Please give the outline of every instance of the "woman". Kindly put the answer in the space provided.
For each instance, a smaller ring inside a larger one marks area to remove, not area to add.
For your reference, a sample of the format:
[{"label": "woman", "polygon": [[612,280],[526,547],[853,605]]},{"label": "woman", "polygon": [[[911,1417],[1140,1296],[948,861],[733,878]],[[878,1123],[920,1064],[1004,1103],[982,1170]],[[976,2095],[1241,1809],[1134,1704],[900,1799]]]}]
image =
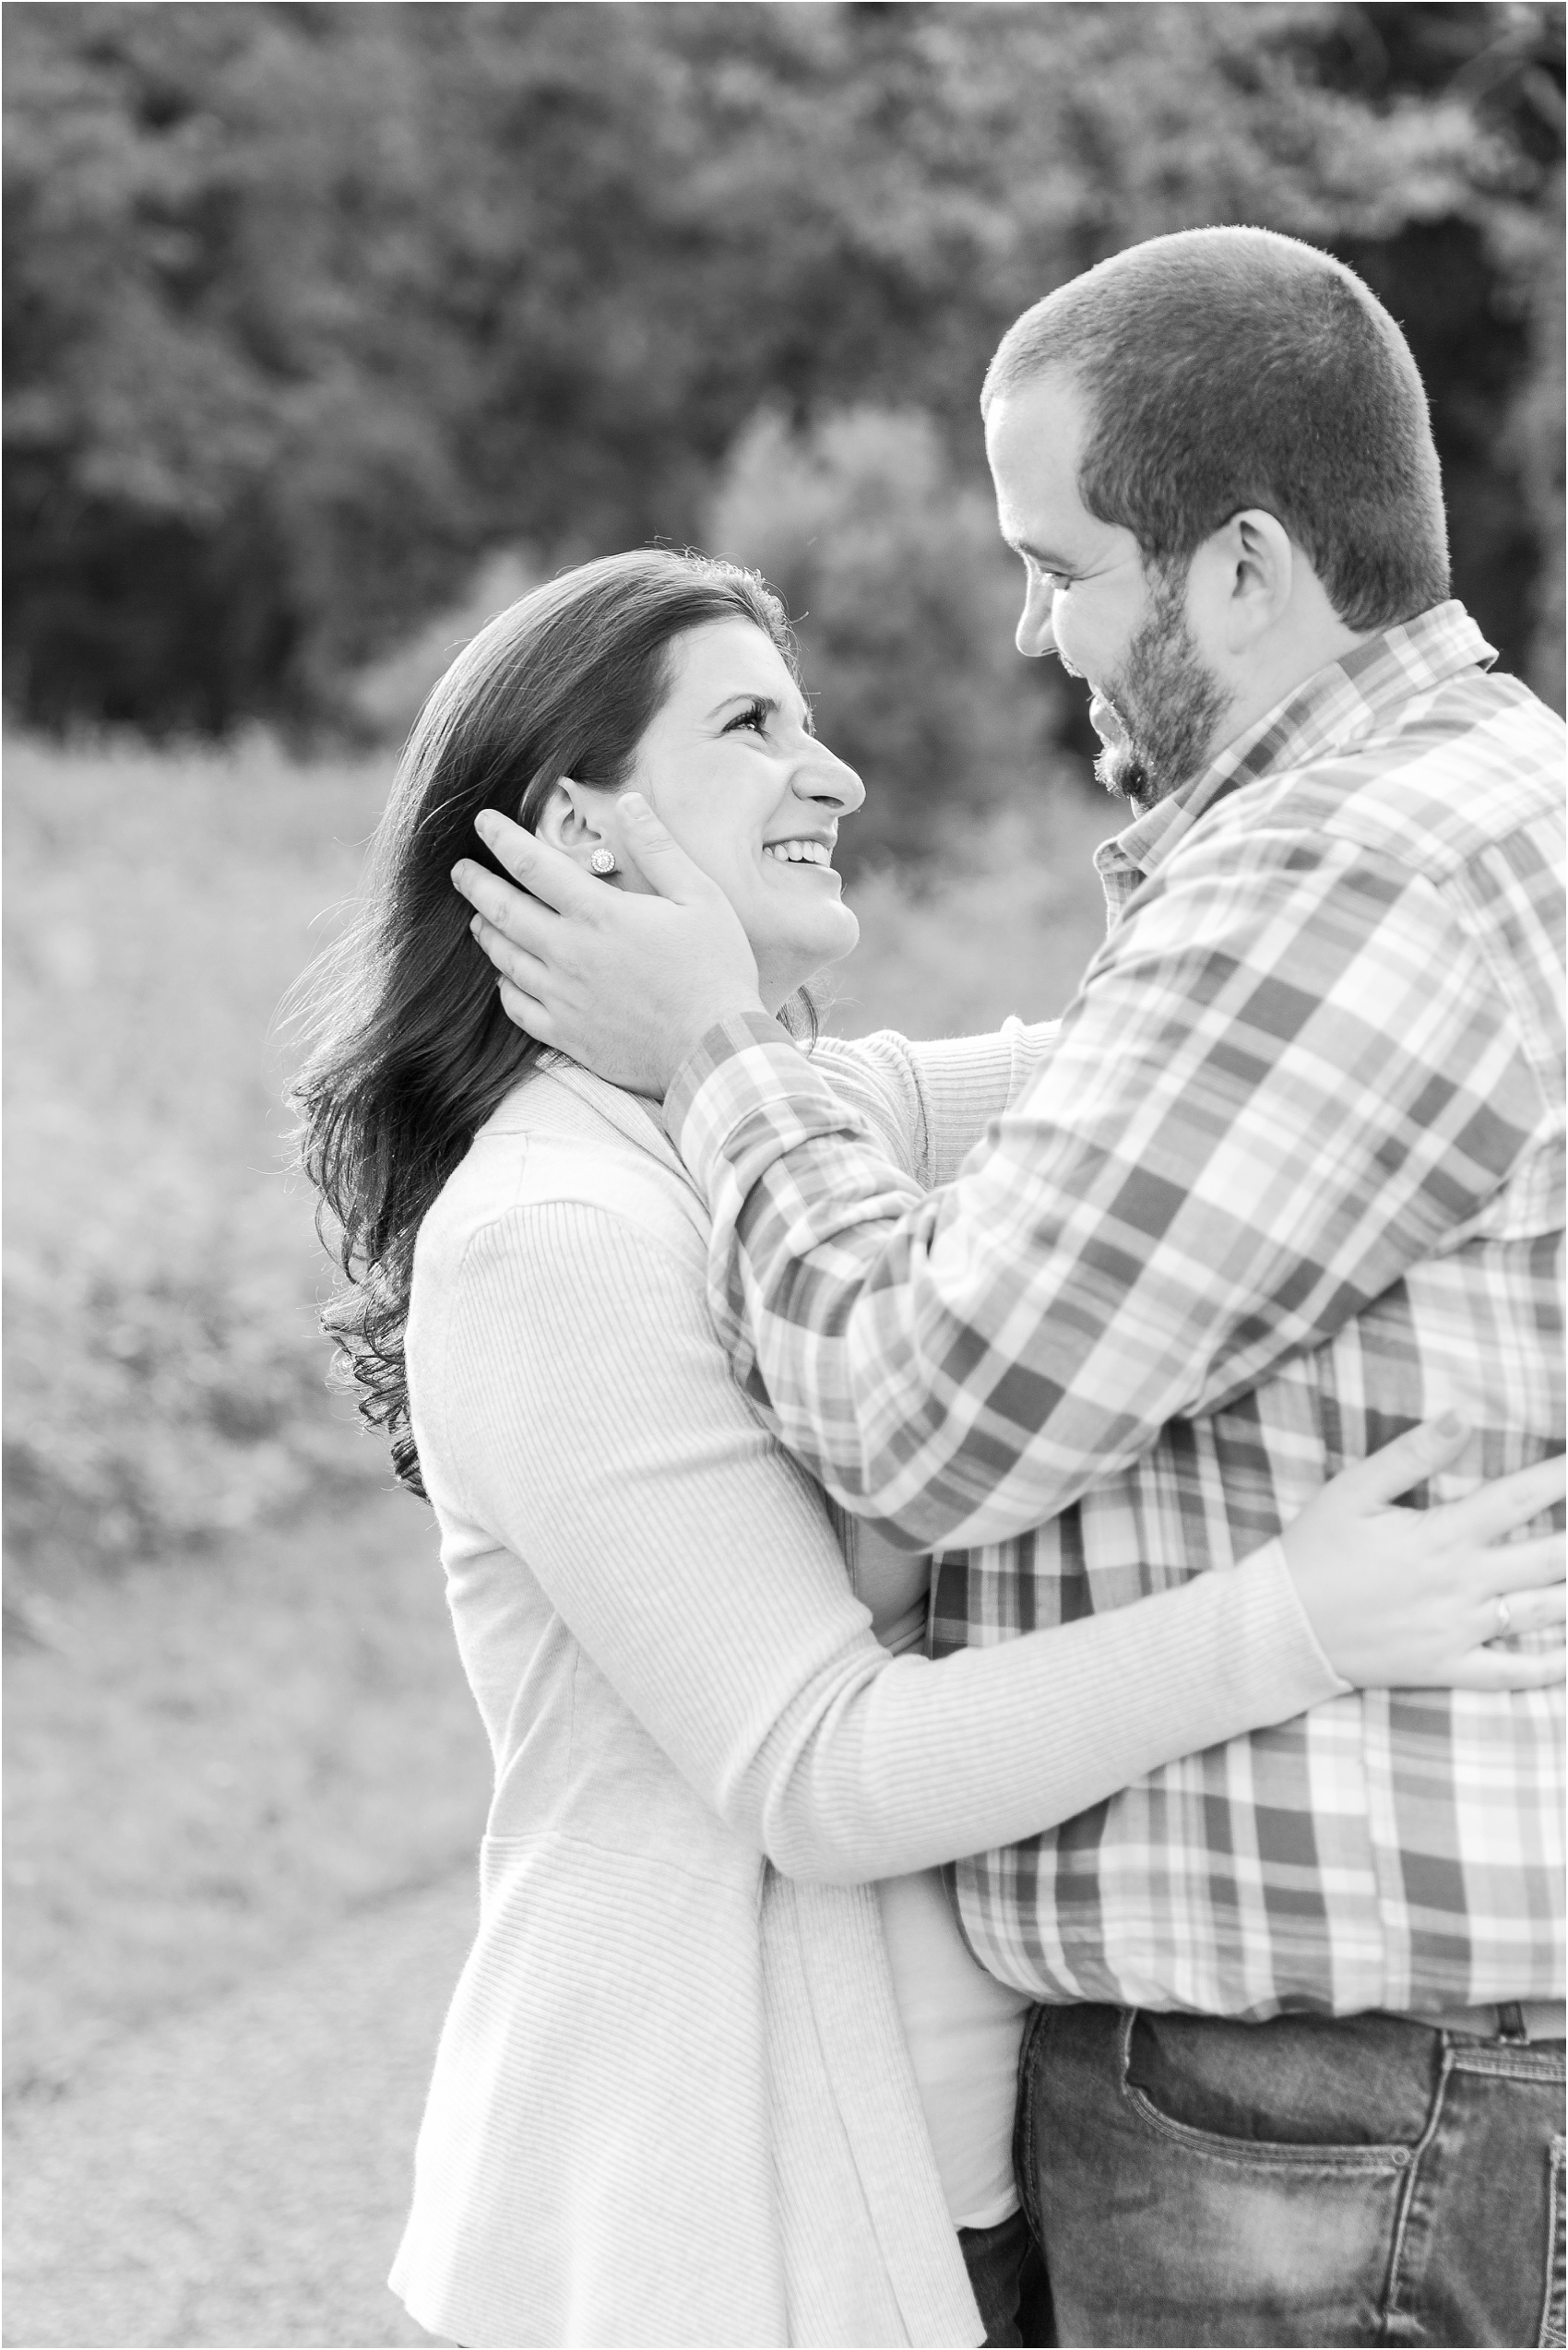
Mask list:
[{"label": "woman", "polygon": [[[318,1054],[303,1083],[305,1162],[339,1225],[349,1286],[329,1315],[403,1478],[435,1504],[457,1641],[495,1753],[479,1933],[442,2038],[395,2285],[422,2323],[464,2344],[947,2344],[1015,2339],[1021,2237],[1006,2157],[1022,1999],[968,1958],[932,1872],[1073,1815],[1160,1762],[1368,1683],[1476,1680],[1521,1687],[1553,1676],[1551,1659],[1480,1652],[1505,1588],[1519,1625],[1562,1620],[1550,1544],[1479,1547],[1541,1509],[1562,1480],[1534,1470],[1449,1512],[1379,1512],[1455,1445],[1416,1434],[1338,1481],[1253,1559],[1107,1616],[934,1663],[921,1654],[928,1564],[841,1525],[734,1388],[705,1311],[704,1212],[649,1106],[534,1048],[506,1023],[447,874],[482,807],[503,805],[616,887],[616,790],[633,778],[739,909],[776,1007],[856,938],[829,860],[861,786],[811,733],[780,607],[751,576],[696,559],[646,552],[582,567],[500,615],[448,671],[416,727],[382,829],[365,925],[334,959]],[[944,1181],[1048,1044],[1018,1027],[967,1045],[818,1048],[892,1154],[928,1184]]]}]

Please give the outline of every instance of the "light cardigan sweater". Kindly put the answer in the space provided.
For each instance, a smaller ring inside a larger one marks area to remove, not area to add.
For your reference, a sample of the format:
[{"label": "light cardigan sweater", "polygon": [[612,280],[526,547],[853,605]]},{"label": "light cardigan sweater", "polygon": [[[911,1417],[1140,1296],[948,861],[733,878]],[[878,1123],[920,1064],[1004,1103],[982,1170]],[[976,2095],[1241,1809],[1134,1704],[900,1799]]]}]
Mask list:
[{"label": "light cardigan sweater", "polygon": [[[878,1645],[817,1488],[766,1431],[733,1383],[707,1316],[705,1207],[646,1107],[558,1059],[524,1082],[491,1118],[423,1223],[406,1340],[416,1443],[438,1519],[457,1641],[493,1749],[496,1785],[481,1855],[481,1921],[443,2033],[417,2154],[413,2207],[390,2282],[422,2324],[463,2344],[973,2345],[984,2334],[945,2207],[892,1995],[874,1894],[865,1882],[1015,1840],[1081,1810],[1167,1759],[1301,1711],[1342,1688],[1313,1641],[1278,1548],[1116,1612],[937,1662]],[[890,1037],[818,1050],[893,1155],[927,1183],[945,1180],[1050,1042],[1014,1023],[1000,1038],[916,1048]]]}]

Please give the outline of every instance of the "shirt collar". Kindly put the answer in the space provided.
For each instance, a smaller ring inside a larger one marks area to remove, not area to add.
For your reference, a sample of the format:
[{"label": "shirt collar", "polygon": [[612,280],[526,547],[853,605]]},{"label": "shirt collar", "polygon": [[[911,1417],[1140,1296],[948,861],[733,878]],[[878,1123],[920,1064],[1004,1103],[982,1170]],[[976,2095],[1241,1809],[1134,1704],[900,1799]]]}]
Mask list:
[{"label": "shirt collar", "polygon": [[1219,798],[1274,771],[1297,766],[1338,745],[1416,694],[1431,689],[1467,667],[1491,665],[1498,657],[1459,601],[1451,599],[1360,645],[1308,679],[1229,744],[1206,769],[1099,849],[1095,860],[1104,880],[1153,872],[1168,859],[1182,837]]}]

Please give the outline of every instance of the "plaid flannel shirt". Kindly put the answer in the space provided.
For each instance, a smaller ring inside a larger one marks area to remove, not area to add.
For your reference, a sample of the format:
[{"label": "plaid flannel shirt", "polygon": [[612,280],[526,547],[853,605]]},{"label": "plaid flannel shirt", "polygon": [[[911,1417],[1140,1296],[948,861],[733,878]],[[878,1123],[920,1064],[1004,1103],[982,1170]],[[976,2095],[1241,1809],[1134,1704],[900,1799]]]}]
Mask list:
[{"label": "plaid flannel shirt", "polygon": [[[753,1017],[714,1030],[677,1077],[666,1117],[713,1214],[710,1304],[739,1375],[785,1441],[839,1501],[937,1549],[932,1649],[1006,1640],[1228,1565],[1277,1531],[1330,1474],[1446,1405],[1467,1413],[1478,1441],[1430,1493],[1442,1501],[1562,1446],[1562,725],[1493,659],[1462,607],[1450,602],[1353,650],[1242,735],[1201,776],[1099,852],[1112,922],[1044,1064],[947,1190],[921,1198],[776,1027]],[[1058,1830],[958,1865],[958,1910],[974,1952],[997,1976],[1049,2001],[1083,1999],[1262,2017],[1283,2009],[1402,2011],[1562,1994],[1562,1692],[1360,1692],[1169,1766]]]}]

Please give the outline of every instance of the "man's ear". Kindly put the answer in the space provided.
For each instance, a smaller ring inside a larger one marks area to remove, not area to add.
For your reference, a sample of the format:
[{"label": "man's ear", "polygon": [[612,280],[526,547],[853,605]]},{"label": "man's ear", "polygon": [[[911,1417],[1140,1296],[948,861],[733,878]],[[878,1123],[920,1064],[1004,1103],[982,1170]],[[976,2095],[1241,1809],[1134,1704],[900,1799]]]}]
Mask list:
[{"label": "man's ear", "polygon": [[1218,626],[1226,651],[1245,656],[1284,616],[1291,601],[1298,554],[1284,527],[1267,510],[1249,509],[1238,513],[1205,543],[1198,556],[1214,621]]},{"label": "man's ear", "polygon": [[540,838],[585,865],[595,850],[610,845],[604,822],[612,795],[586,787],[571,777],[562,777],[551,785],[535,828]]}]

